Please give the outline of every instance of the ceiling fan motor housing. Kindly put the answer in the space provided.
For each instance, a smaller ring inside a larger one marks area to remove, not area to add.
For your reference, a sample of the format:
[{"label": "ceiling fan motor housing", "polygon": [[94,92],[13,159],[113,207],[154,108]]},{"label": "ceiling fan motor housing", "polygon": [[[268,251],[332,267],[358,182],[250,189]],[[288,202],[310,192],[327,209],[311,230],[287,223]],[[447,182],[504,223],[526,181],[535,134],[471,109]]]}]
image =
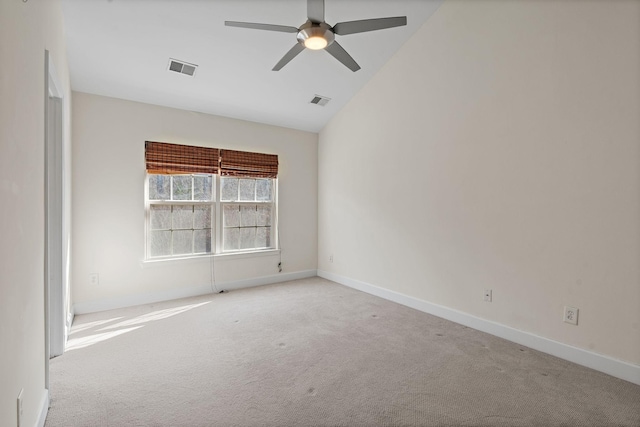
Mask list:
[{"label": "ceiling fan motor housing", "polygon": [[313,49],[307,41],[314,39],[323,39],[326,41],[326,45],[314,49],[320,49],[325,48],[335,41],[335,35],[331,26],[330,26],[324,22],[318,23],[308,21],[300,27],[297,36],[298,42],[308,48]]}]

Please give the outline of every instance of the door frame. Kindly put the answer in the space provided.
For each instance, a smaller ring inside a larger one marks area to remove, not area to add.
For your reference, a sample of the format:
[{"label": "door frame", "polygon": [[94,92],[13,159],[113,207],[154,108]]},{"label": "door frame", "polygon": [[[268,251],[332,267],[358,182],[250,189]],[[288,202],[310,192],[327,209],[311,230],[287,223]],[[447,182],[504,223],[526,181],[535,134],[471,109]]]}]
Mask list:
[{"label": "door frame", "polygon": [[65,210],[64,165],[64,100],[62,88],[58,79],[49,51],[45,49],[45,152],[44,167],[45,188],[45,287],[44,292],[45,300],[45,388],[49,390],[49,358],[63,354],[67,336],[66,317],[65,310],[67,294],[65,275],[65,266],[67,258],[64,248]]}]

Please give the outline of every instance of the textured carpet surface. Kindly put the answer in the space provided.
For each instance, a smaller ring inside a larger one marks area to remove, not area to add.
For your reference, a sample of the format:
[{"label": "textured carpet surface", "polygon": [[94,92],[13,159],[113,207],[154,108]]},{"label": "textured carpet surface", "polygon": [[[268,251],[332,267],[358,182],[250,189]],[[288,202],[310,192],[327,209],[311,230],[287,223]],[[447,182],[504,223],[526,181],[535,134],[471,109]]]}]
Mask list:
[{"label": "textured carpet surface", "polygon": [[640,426],[640,387],[525,347],[319,278],[84,315],[76,317],[65,354],[50,361],[52,403],[45,426],[65,426]]}]

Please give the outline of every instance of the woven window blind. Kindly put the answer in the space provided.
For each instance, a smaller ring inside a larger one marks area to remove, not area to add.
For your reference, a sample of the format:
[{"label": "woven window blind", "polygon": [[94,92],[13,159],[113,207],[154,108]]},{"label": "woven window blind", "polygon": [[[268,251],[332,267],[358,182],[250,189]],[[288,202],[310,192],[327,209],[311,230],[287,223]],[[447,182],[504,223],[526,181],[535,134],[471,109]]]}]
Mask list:
[{"label": "woven window blind", "polygon": [[278,156],[276,155],[248,152],[229,150],[222,149],[220,155],[220,173],[224,176],[263,178],[276,178],[278,173]]},{"label": "woven window blind", "polygon": [[145,152],[146,168],[148,173],[157,174],[170,174],[191,173],[218,174],[219,158],[219,148],[200,147],[157,142],[145,141]]},{"label": "woven window blind", "polygon": [[153,174],[170,174],[193,173],[220,174],[224,176],[262,178],[276,178],[278,173],[278,156],[276,155],[204,147],[200,147],[166,143],[145,141],[145,156],[147,172]]}]

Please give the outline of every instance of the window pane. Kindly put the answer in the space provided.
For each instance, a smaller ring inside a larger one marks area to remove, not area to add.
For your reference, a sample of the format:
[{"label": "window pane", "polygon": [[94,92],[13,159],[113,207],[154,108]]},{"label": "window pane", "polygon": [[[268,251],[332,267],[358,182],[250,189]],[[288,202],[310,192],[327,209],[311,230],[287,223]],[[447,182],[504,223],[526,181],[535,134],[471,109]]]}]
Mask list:
[{"label": "window pane", "polygon": [[221,183],[221,200],[228,201],[234,201],[238,200],[238,178],[231,178],[223,177]]},{"label": "window pane", "polygon": [[239,242],[240,228],[225,228],[223,234],[223,238],[224,242],[223,246],[225,251],[230,250],[234,250],[239,249]]},{"label": "window pane", "polygon": [[194,230],[194,253],[211,253],[211,229],[205,230]]},{"label": "window pane", "polygon": [[193,230],[179,230],[173,232],[173,254],[192,254],[192,242]]},{"label": "window pane", "polygon": [[154,257],[161,256],[171,255],[171,231],[151,231],[149,235],[150,242],[149,243],[149,247],[150,257]]},{"label": "window pane", "polygon": [[211,174],[206,176],[194,176],[194,200],[212,200],[212,178]]},{"label": "window pane", "polygon": [[255,179],[247,179],[243,178],[239,180],[240,200],[243,201],[255,201]]},{"label": "window pane", "polygon": [[272,208],[273,207],[269,206],[258,205],[257,208],[257,225],[260,226],[267,226],[271,225],[271,212]]},{"label": "window pane", "polygon": [[173,200],[192,200],[192,176],[173,176]]},{"label": "window pane", "polygon": [[211,205],[194,205],[194,223],[193,228],[198,229],[211,229]]},{"label": "window pane", "polygon": [[240,249],[248,249],[255,248],[256,233],[256,229],[254,226],[249,228],[240,228]]},{"label": "window pane", "polygon": [[193,205],[188,205],[184,206],[178,205],[173,205],[173,218],[172,229],[189,229],[193,228]]},{"label": "window pane", "polygon": [[272,179],[257,179],[256,182],[256,200],[261,201],[272,201]]},{"label": "window pane", "polygon": [[266,248],[271,247],[270,235],[271,229],[270,227],[257,227],[256,244],[256,248]]},{"label": "window pane", "polygon": [[149,175],[149,200],[170,200],[170,181],[171,177],[168,175]]},{"label": "window pane", "polygon": [[159,205],[151,205],[150,208],[150,221],[151,229],[155,230],[158,229],[164,229],[166,230],[171,228],[171,206]]},{"label": "window pane", "polygon": [[251,226],[253,227],[256,226],[256,205],[251,205],[247,206],[243,204],[240,208],[240,226],[244,227]]},{"label": "window pane", "polygon": [[230,205],[224,205],[223,209],[224,225],[226,227],[240,227],[240,214],[239,205],[232,204]]}]

